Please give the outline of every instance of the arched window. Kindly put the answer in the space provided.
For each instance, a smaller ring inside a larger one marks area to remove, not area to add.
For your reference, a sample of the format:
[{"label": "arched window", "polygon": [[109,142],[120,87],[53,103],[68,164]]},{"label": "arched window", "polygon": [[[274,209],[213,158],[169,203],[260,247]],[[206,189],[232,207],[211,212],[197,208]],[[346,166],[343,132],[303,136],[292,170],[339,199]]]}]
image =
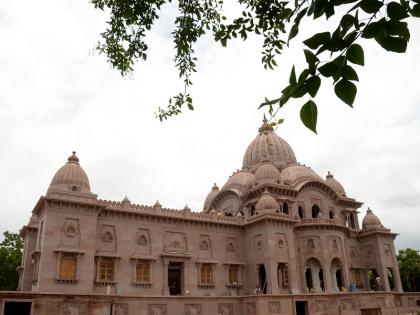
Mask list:
[{"label": "arched window", "polygon": [[202,284],[212,284],[213,282],[213,274],[212,265],[207,263],[205,263],[201,265],[200,272],[200,279]]},{"label": "arched window", "polygon": [[331,210],[329,212],[329,219],[334,219],[334,212],[335,211]]},{"label": "arched window", "polygon": [[319,209],[318,204],[317,206],[316,204],[312,206],[312,218],[315,218],[313,219],[317,218],[320,212],[320,207]]},{"label": "arched window", "polygon": [[287,203],[285,201],[283,204],[283,213],[288,214],[289,214],[289,208]]},{"label": "arched window", "polygon": [[303,219],[305,216],[304,210],[302,206],[299,206],[298,208],[298,212],[299,218]]}]

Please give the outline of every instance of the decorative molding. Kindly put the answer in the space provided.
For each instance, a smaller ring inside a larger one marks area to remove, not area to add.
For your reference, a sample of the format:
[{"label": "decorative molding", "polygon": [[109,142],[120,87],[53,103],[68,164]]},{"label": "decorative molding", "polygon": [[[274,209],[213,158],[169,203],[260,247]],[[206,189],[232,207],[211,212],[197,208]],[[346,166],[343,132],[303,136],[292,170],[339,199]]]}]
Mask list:
[{"label": "decorative molding", "polygon": [[218,306],[218,314],[221,315],[234,315],[233,310],[233,303],[219,303]]},{"label": "decorative molding", "polygon": [[147,315],[167,315],[167,305],[165,304],[148,304],[148,308]]},{"label": "decorative molding", "polygon": [[112,315],[128,315],[128,303],[115,303],[111,304],[113,305],[112,311]]},{"label": "decorative molding", "polygon": [[64,303],[61,308],[61,315],[88,315],[88,313],[87,304],[83,303]]},{"label": "decorative molding", "polygon": [[185,315],[201,315],[202,313],[202,305],[200,304],[185,304]]},{"label": "decorative molding", "polygon": [[268,308],[269,314],[280,314],[281,312],[281,302],[279,301],[272,301],[268,302]]}]

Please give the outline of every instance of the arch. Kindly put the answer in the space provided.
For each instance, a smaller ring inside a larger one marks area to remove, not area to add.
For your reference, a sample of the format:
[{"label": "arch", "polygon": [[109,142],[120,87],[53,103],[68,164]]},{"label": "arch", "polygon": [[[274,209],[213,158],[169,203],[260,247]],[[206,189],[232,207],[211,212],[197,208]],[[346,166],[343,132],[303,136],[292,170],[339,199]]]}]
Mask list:
[{"label": "arch", "polygon": [[332,285],[333,290],[339,292],[337,291],[342,291],[345,287],[343,271],[343,268],[341,260],[337,257],[336,257],[332,259],[330,269]]},{"label": "arch", "polygon": [[315,203],[312,207],[312,218],[314,219],[318,218],[319,215],[321,210],[320,209],[318,205],[316,204]]},{"label": "arch", "polygon": [[300,219],[304,219],[305,217],[305,212],[303,208],[304,207],[300,205],[299,207],[298,205],[298,215]]},{"label": "arch", "polygon": [[223,200],[226,196],[233,195],[240,198],[244,195],[243,194],[240,190],[232,188],[232,189],[221,190],[213,199],[210,204],[208,210],[209,213],[210,211],[210,209],[216,208],[218,208],[214,206],[216,205]]},{"label": "arch", "polygon": [[313,257],[310,257],[305,263],[304,275],[305,281],[305,285],[306,287],[308,292],[320,292],[324,291],[325,287],[324,282],[324,277],[322,265],[319,260]]},{"label": "arch", "polygon": [[337,193],[327,185],[324,183],[319,181],[313,180],[309,180],[311,181],[306,181],[296,187],[299,193],[308,188],[315,188],[319,190],[329,196],[333,199],[337,199],[339,197]]}]

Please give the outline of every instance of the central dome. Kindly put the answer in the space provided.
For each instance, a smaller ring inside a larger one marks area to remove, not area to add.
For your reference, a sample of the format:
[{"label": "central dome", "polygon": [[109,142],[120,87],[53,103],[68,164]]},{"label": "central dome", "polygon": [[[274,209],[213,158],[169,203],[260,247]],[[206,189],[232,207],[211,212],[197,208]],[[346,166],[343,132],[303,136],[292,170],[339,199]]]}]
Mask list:
[{"label": "central dome", "polygon": [[289,165],[297,163],[295,155],[289,144],[275,133],[273,127],[269,125],[266,118],[264,116],[263,124],[259,129],[259,133],[253,141],[251,142],[246,151],[243,160],[243,169],[250,169],[253,173],[263,161],[268,160],[278,168],[282,169]]}]

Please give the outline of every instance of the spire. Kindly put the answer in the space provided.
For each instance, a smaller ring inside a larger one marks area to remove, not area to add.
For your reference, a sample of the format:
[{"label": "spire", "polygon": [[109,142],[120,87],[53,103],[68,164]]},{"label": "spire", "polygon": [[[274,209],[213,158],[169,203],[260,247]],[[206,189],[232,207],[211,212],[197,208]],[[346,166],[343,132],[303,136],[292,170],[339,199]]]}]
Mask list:
[{"label": "spire", "polygon": [[262,133],[273,132],[274,128],[268,124],[268,121],[264,112],[262,123],[263,121],[263,123],[259,129],[258,130],[260,134]]},{"label": "spire", "polygon": [[333,178],[333,176],[330,172],[329,170],[326,176],[326,178]]},{"label": "spire", "polygon": [[68,162],[78,163],[79,162],[79,158],[76,155],[76,151],[73,151],[71,156],[69,157],[68,158]]},{"label": "spire", "polygon": [[219,188],[215,182],[212,188],[212,190],[219,190]]}]

